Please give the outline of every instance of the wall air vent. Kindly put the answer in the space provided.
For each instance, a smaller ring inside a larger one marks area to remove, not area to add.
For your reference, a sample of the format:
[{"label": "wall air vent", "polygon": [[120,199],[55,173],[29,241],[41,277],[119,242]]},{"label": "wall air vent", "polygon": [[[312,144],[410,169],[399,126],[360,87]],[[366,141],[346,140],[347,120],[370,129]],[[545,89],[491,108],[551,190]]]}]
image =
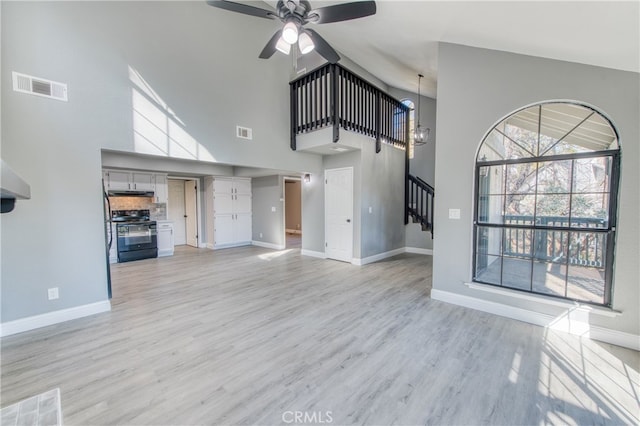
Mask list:
[{"label": "wall air vent", "polygon": [[245,139],[252,140],[252,130],[253,129],[240,126],[236,126],[236,136],[239,138]]},{"label": "wall air vent", "polygon": [[12,72],[13,82],[13,90],[19,92],[64,101],[68,101],[66,84],[28,75],[15,72]]}]

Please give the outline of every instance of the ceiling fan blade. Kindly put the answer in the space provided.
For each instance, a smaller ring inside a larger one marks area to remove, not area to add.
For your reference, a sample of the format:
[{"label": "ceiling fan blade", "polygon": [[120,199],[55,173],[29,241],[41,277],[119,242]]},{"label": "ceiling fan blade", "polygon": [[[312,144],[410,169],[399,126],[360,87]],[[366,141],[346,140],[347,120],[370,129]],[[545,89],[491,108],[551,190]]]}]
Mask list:
[{"label": "ceiling fan blade", "polygon": [[310,36],[315,46],[315,50],[322,56],[330,63],[336,63],[340,60],[340,56],[338,54],[318,33],[311,29],[304,29]]},{"label": "ceiling fan blade", "polygon": [[278,41],[281,36],[282,30],[278,30],[272,37],[265,46],[259,56],[259,58],[264,59],[269,59],[276,51],[276,46]]},{"label": "ceiling fan blade", "polygon": [[376,13],[376,5],[375,1],[361,1],[356,2],[327,6],[312,10],[308,13],[307,18],[310,22],[317,24],[323,24],[355,19],[372,15]]},{"label": "ceiling fan blade", "polygon": [[247,5],[224,0],[207,0],[207,4],[214,7],[257,17],[269,19],[274,19],[278,16],[274,12],[269,10]]}]

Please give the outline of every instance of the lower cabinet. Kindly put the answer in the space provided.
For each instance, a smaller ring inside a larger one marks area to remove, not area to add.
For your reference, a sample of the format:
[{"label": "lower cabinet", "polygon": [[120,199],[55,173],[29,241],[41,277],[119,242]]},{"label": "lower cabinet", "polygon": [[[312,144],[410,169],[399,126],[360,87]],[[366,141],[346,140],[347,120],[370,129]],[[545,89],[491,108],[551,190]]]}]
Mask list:
[{"label": "lower cabinet", "polygon": [[226,214],[214,216],[213,227],[214,225],[214,248],[221,248],[244,245],[250,244],[252,239],[252,222],[251,213],[242,213],[238,214]]},{"label": "lower cabinet", "polygon": [[174,243],[173,226],[173,222],[165,221],[157,221],[157,237],[158,257],[168,256],[172,256],[174,253]]}]

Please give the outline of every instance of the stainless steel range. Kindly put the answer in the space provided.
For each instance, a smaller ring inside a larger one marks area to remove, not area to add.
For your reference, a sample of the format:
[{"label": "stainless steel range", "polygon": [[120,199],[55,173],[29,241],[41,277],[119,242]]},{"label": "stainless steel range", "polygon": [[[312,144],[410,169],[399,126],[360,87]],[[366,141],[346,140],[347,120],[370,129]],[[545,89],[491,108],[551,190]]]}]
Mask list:
[{"label": "stainless steel range", "polygon": [[124,262],[157,257],[157,225],[155,221],[151,221],[149,210],[114,210],[112,213],[112,222],[116,223],[118,262]]}]

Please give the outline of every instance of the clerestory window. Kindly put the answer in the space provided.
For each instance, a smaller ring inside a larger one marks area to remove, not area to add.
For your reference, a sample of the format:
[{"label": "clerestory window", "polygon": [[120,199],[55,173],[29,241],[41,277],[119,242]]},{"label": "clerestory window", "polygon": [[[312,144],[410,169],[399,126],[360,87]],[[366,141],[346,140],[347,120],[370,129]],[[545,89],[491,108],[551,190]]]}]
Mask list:
[{"label": "clerestory window", "polygon": [[528,107],[514,113],[491,129],[481,144],[476,161],[475,180],[474,249],[474,281],[534,293],[608,306],[611,302],[620,154],[617,132],[608,119],[590,107],[573,103],[553,102]]}]

